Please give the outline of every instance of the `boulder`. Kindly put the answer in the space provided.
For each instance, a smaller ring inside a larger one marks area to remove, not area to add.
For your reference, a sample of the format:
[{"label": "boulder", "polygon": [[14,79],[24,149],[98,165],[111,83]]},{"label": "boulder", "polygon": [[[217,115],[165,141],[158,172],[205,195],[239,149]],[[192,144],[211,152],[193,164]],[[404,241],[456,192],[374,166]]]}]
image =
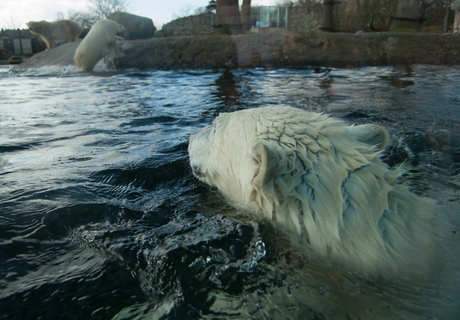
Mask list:
[{"label": "boulder", "polygon": [[143,17],[131,14],[124,12],[117,12],[110,14],[107,18],[123,25],[128,30],[129,34],[127,40],[148,39],[154,37],[156,29],[153,22],[150,18]]},{"label": "boulder", "polygon": [[25,60],[20,64],[11,70],[22,71],[29,69],[35,69],[51,67],[65,67],[73,64],[73,57],[78,46],[82,41],[78,39],[77,41],[66,43],[59,46],[55,48],[48,50],[42,51]]},{"label": "boulder", "polygon": [[23,62],[23,57],[22,57],[19,55],[14,55],[10,57],[8,61],[9,64],[19,64]]},{"label": "boulder", "polygon": [[155,35],[155,37],[170,37],[187,36],[210,35],[212,32],[211,24],[212,20],[212,12],[206,10],[206,12],[196,15],[189,16],[176,19],[164,25]]}]

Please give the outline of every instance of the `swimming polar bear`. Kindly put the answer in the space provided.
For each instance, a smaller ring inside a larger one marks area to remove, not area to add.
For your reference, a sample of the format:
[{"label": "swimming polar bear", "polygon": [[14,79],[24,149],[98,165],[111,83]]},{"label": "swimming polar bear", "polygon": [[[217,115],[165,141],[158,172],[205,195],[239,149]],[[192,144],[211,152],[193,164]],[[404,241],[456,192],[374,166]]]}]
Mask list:
[{"label": "swimming polar bear", "polygon": [[127,30],[123,25],[111,20],[100,20],[96,22],[77,48],[73,60],[78,71],[84,71],[88,72],[92,71],[97,62],[103,58],[104,52],[108,49],[118,52],[116,45],[116,35],[122,35],[124,38],[127,34]]},{"label": "swimming polar bear", "polygon": [[61,20],[53,22],[48,22],[43,20],[38,22],[34,21],[31,21],[26,24],[30,30],[32,34],[40,35],[42,39],[46,44],[48,49],[56,47],[54,41],[60,40],[61,41],[74,42],[80,34],[81,30],[80,26],[76,23],[70,20]]},{"label": "swimming polar bear", "polygon": [[216,188],[237,206],[259,213],[290,231],[309,252],[321,260],[344,267],[348,270],[369,275],[415,274],[422,271],[430,264],[438,241],[443,235],[445,228],[444,219],[440,211],[440,206],[431,199],[420,197],[410,192],[406,186],[397,184],[396,179],[401,175],[402,169],[391,169],[378,157],[390,138],[385,128],[373,124],[352,126],[323,114],[313,113],[290,107],[268,107],[221,114],[211,125],[191,135],[188,148],[191,168],[198,179]]}]

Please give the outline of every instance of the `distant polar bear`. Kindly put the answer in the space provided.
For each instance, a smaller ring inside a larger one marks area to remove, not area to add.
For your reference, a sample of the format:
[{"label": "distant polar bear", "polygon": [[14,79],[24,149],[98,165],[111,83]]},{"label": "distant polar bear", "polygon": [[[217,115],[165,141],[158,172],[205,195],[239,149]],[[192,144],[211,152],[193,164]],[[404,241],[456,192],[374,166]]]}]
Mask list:
[{"label": "distant polar bear", "polygon": [[268,107],[222,114],[209,126],[191,135],[188,148],[191,168],[198,179],[217,188],[236,205],[259,213],[296,234],[301,244],[306,244],[308,251],[318,258],[367,275],[390,275],[420,271],[429,265],[438,241],[445,230],[444,219],[439,206],[433,200],[414,195],[405,186],[396,184],[396,180],[401,173],[400,169],[392,170],[380,160],[379,154],[386,146],[389,140],[387,130],[377,125],[348,126],[338,119],[289,107]]},{"label": "distant polar bear", "polygon": [[127,32],[126,28],[122,25],[112,20],[98,20],[88,33],[77,48],[73,59],[78,71],[85,71],[89,72],[92,71],[97,62],[102,59],[103,56],[106,49],[111,49],[117,52],[116,43],[116,34],[126,36]]},{"label": "distant polar bear", "polygon": [[39,21],[38,22],[32,21],[28,22],[27,25],[30,30],[32,34],[40,35],[43,40],[46,44],[48,50],[55,47],[54,41],[61,41],[74,42],[80,34],[81,30],[80,26],[76,23],[70,20],[60,20],[55,22]]}]

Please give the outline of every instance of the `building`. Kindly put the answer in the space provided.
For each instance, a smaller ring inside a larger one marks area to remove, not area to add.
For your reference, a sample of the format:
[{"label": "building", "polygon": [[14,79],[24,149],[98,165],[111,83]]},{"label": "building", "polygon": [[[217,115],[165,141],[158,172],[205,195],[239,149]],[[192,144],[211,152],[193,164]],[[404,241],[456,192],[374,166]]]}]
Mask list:
[{"label": "building", "polygon": [[288,26],[289,10],[289,6],[261,6],[257,7],[251,7],[251,24],[253,28],[271,28],[286,27]]}]

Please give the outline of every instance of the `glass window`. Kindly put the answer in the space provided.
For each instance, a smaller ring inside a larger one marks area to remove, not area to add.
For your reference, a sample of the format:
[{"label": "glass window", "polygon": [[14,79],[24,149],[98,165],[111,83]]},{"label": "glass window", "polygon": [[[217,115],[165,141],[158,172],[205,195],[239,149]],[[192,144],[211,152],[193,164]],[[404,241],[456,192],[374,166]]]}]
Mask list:
[{"label": "glass window", "polygon": [[278,7],[269,7],[269,15],[270,27],[278,27]]},{"label": "glass window", "polygon": [[259,10],[259,20],[258,27],[269,27],[269,21],[270,23],[269,16],[269,8],[271,7],[260,7]]},{"label": "glass window", "polygon": [[287,27],[288,12],[288,8],[286,7],[279,7],[279,22],[278,26],[281,27]]}]

